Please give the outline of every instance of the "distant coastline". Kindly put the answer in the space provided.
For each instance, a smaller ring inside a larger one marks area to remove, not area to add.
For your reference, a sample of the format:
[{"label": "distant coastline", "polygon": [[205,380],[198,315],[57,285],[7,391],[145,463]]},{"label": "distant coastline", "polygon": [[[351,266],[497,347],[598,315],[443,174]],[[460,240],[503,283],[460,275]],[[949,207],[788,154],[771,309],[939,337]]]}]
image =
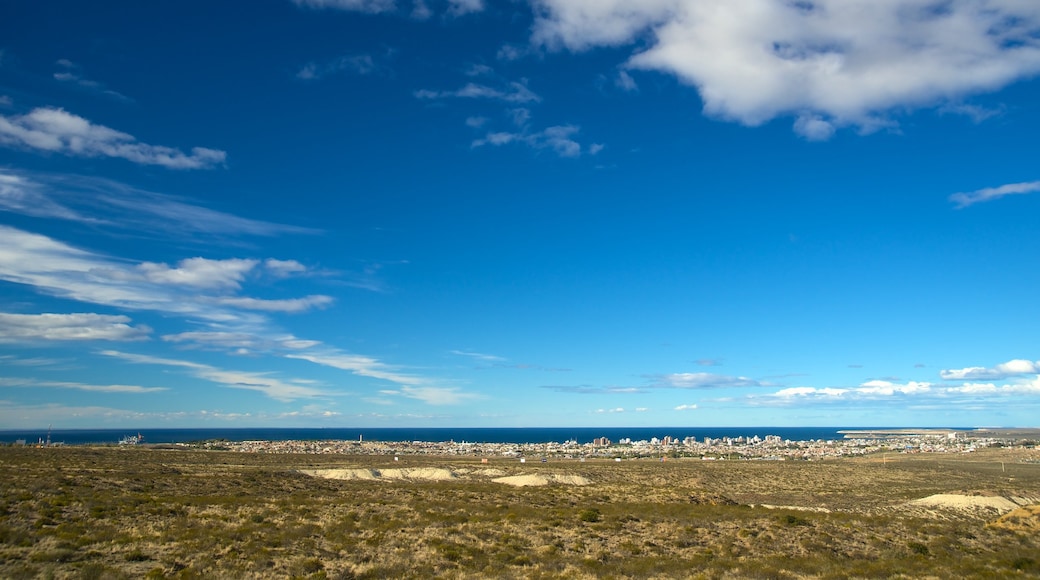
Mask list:
[{"label": "distant coastline", "polygon": [[202,428],[180,429],[87,429],[65,430],[29,429],[0,431],[0,445],[22,441],[31,444],[49,437],[52,442],[68,445],[115,444],[128,435],[141,435],[144,443],[183,443],[207,440],[247,441],[334,440],[401,441],[499,443],[530,444],[573,441],[583,444],[602,437],[616,442],[621,439],[644,440],[668,437],[682,439],[689,437],[697,439],[778,436],[782,439],[794,441],[831,440],[850,438],[860,434],[867,436],[905,436],[913,434],[941,434],[978,431],[1027,435],[1040,433],[1037,429],[915,428],[839,427],[607,427],[497,428],[352,428]]}]

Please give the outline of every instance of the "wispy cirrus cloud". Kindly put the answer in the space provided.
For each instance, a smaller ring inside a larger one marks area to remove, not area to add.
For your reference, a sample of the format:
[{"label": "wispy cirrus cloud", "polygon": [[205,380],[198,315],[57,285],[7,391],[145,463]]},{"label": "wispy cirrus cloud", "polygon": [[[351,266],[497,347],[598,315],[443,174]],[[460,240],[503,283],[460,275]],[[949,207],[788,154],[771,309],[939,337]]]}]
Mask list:
[{"label": "wispy cirrus cloud", "polygon": [[46,341],[129,341],[146,340],[151,332],[150,328],[144,325],[132,326],[130,317],[119,315],[106,315],[91,313],[58,314],[54,313],[25,314],[0,313],[0,343],[41,340]]},{"label": "wispy cirrus cloud", "polygon": [[662,375],[652,375],[648,376],[653,382],[654,386],[662,388],[695,389],[731,388],[740,387],[756,387],[765,386],[761,382],[747,377],[716,374],[699,372],[701,373],[674,373]]},{"label": "wispy cirrus cloud", "polygon": [[279,334],[269,335],[252,332],[230,331],[190,331],[161,336],[163,341],[195,347],[213,348],[231,351],[237,354],[249,354],[255,352],[267,352],[283,350],[299,350],[311,348],[320,345],[319,341],[300,339],[292,335],[285,335]]},{"label": "wispy cirrus cloud", "polygon": [[58,69],[53,75],[54,79],[64,83],[68,83],[90,92],[124,102],[131,102],[134,100],[120,93],[110,89],[100,82],[85,78],[81,67],[77,64],[67,59],[60,59],[55,63]]},{"label": "wispy cirrus cloud", "polygon": [[327,307],[336,301],[333,297],[325,295],[309,295],[300,298],[282,299],[261,299],[249,297],[232,296],[228,297],[220,297],[214,300],[219,304],[242,309],[267,312],[299,313]]},{"label": "wispy cirrus cloud", "polygon": [[1031,182],[1027,182],[1008,184],[991,188],[985,188],[969,192],[964,192],[952,194],[948,199],[955,204],[956,209],[962,209],[978,203],[990,201],[1011,195],[1018,195],[1032,193],[1040,191],[1040,181],[1035,181]]},{"label": "wispy cirrus cloud", "polygon": [[131,394],[139,394],[166,391],[168,387],[145,387],[137,385],[123,385],[119,384],[99,385],[65,381],[45,381],[34,379],[7,377],[0,377],[0,387],[15,388],[50,388],[67,389],[98,393]]},{"label": "wispy cirrus cloud", "polygon": [[541,97],[529,89],[525,83],[513,81],[502,88],[497,88],[476,83],[468,83],[459,89],[455,90],[436,90],[422,89],[414,92],[414,96],[419,99],[430,100],[450,98],[477,99],[488,99],[502,101],[510,103],[533,103],[541,101]]},{"label": "wispy cirrus cloud", "polygon": [[461,404],[468,401],[484,398],[481,394],[466,392],[457,387],[427,386],[416,386],[404,385],[394,390],[383,390],[379,392],[385,395],[398,396],[418,400],[430,405],[439,406]]},{"label": "wispy cirrus cloud", "polygon": [[385,68],[370,54],[358,54],[354,55],[346,55],[323,62],[310,62],[305,65],[297,72],[296,77],[302,80],[318,80],[332,75],[344,73],[360,75],[368,75],[376,73]]},{"label": "wispy cirrus cloud", "polygon": [[578,394],[589,394],[593,395],[604,394],[626,394],[645,393],[648,389],[641,387],[619,386],[574,385],[544,385],[540,387],[558,392]]},{"label": "wispy cirrus cloud", "polygon": [[[549,150],[561,157],[574,158],[581,156],[583,151],[583,146],[573,138],[580,131],[579,127],[572,125],[548,127],[540,131],[532,132],[525,130],[517,132],[489,132],[483,137],[475,140],[470,144],[474,148],[489,146],[501,146],[513,144],[520,144],[536,150]],[[602,145],[593,144],[584,149],[584,152],[593,155],[602,149]]]},{"label": "wispy cirrus cloud", "polygon": [[91,176],[31,173],[0,168],[0,210],[34,217],[66,220],[101,227],[108,227],[134,231],[135,235],[174,235],[180,238],[239,236],[273,236],[287,234],[317,234],[317,230],[249,219],[195,205],[175,196],[147,191],[115,181]]},{"label": "wispy cirrus cloud", "polygon": [[285,354],[285,358],[304,360],[320,365],[347,371],[359,376],[369,377],[409,386],[418,386],[430,382],[425,378],[401,372],[396,368],[371,357],[346,353],[331,349],[320,352],[302,352]]},{"label": "wispy cirrus cloud", "polygon": [[453,350],[449,353],[459,356],[461,356],[485,362],[503,362],[507,360],[504,357],[493,355],[470,351],[460,350]]},{"label": "wispy cirrus cloud", "polygon": [[292,0],[296,5],[310,8],[321,9],[333,9],[366,13],[375,13],[390,12],[396,10],[397,6],[395,0]]},{"label": "wispy cirrus cloud", "polygon": [[227,370],[208,365],[190,361],[130,353],[112,350],[103,350],[100,354],[135,364],[166,366],[184,369],[192,376],[231,388],[255,391],[282,402],[287,402],[296,400],[332,396],[331,392],[311,386],[311,381],[296,379],[282,380],[271,375],[274,373],[265,373]]},{"label": "wispy cirrus cloud", "polygon": [[143,165],[156,165],[172,169],[203,169],[222,165],[226,159],[225,151],[202,147],[195,147],[187,154],[175,148],[142,143],[131,135],[102,125],[95,124],[84,118],[57,108],[39,107],[24,115],[0,116],[0,144],[10,147],[83,157],[107,157],[120,158]]},{"label": "wispy cirrus cloud", "polygon": [[1034,3],[985,0],[973,2],[923,3],[916,0],[868,1],[828,0],[793,2],[782,0],[719,3],[711,0],[659,0],[635,3],[624,0],[532,0],[536,16],[531,43],[552,50],[584,51],[599,47],[634,47],[624,66],[630,69],[657,70],[674,76],[699,90],[705,114],[754,126],[780,116],[796,116],[795,130],[808,139],[826,139],[842,126],[853,126],[866,133],[892,124],[885,117],[892,112],[962,100],[965,96],[992,91],[1040,72],[1040,7]]}]

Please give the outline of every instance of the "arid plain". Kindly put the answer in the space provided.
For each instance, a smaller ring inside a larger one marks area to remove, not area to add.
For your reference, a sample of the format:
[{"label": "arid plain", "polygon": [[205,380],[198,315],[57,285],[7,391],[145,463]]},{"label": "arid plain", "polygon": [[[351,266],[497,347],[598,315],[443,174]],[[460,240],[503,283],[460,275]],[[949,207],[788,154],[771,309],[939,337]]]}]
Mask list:
[{"label": "arid plain", "polygon": [[2,447],[0,455],[0,578],[627,578],[1015,578],[1040,576],[1040,450],[1033,448],[991,448],[964,454],[890,454],[821,461],[579,460],[553,459],[544,463],[479,457],[373,456],[240,453],[146,448],[50,448]]}]

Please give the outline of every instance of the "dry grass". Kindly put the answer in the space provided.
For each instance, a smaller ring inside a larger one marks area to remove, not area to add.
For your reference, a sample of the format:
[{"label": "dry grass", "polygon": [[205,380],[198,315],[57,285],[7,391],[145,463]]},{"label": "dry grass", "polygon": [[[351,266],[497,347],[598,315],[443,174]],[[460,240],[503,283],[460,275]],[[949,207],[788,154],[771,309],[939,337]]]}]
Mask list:
[{"label": "dry grass", "polygon": [[[0,578],[389,578],[537,578],[654,577],[748,578],[1007,577],[1040,576],[1040,541],[1035,530],[1035,512],[1006,515],[950,511],[932,515],[905,508],[913,500],[939,494],[979,494],[1007,497],[1040,497],[1040,465],[1019,463],[1004,450],[966,456],[901,456],[825,462],[564,462],[521,465],[514,461],[407,457],[396,463],[386,457],[270,455],[148,449],[0,449]],[[440,474],[440,478],[325,479],[304,473],[328,469]],[[538,487],[512,487],[492,479],[535,475],[549,483]]]}]

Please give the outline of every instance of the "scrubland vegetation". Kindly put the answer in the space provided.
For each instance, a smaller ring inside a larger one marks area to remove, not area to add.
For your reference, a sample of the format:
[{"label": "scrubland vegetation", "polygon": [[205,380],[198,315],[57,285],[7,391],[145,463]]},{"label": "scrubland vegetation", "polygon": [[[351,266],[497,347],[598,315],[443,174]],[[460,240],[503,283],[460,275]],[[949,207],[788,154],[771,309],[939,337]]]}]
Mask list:
[{"label": "scrubland vegetation", "polygon": [[[409,457],[395,464],[390,457],[273,455],[135,448],[0,448],[0,578],[677,578],[1015,578],[1040,576],[1039,512],[914,506],[912,500],[938,494],[1011,497],[1040,503],[1040,465],[1031,457],[999,450],[961,455],[867,457],[823,462],[565,461],[521,465],[516,460]],[[337,480],[308,476],[300,470],[405,468],[448,468],[459,476],[450,480]],[[495,477],[526,474],[583,476],[591,484],[517,487],[494,482]]]}]

